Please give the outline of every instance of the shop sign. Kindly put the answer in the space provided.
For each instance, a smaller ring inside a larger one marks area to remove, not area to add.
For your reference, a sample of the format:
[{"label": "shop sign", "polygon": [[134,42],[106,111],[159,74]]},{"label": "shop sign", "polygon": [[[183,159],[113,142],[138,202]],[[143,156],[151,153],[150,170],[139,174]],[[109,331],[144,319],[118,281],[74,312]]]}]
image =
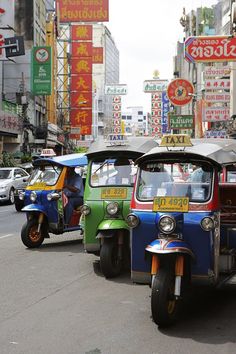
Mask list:
[{"label": "shop sign", "polygon": [[215,62],[236,61],[236,37],[226,36],[201,36],[197,37],[193,36],[188,38],[185,42],[185,59],[190,62]]},{"label": "shop sign", "polygon": [[228,138],[228,136],[226,130],[206,130],[204,134],[205,138]]},{"label": "shop sign", "polygon": [[82,57],[76,58],[72,57],[71,62],[71,74],[92,74],[92,57]]},{"label": "shop sign", "polygon": [[169,114],[169,129],[193,129],[194,125],[194,116],[192,115],[177,115]]},{"label": "shop sign", "polygon": [[148,93],[157,92],[161,92],[166,90],[168,85],[168,80],[145,80],[143,86],[143,88],[144,92]]},{"label": "shop sign", "polygon": [[71,28],[71,37],[72,41],[77,40],[91,40],[92,42],[93,36],[92,38],[93,29],[92,25],[72,25]]},{"label": "shop sign", "polygon": [[22,132],[23,127],[19,117],[18,116],[7,112],[1,111],[0,112],[0,131],[10,133],[17,134],[21,134]]},{"label": "shop sign", "polygon": [[126,95],[127,93],[127,85],[125,84],[116,84],[112,85],[105,85],[105,94],[110,95]]},{"label": "shop sign", "polygon": [[93,53],[93,51],[92,42],[85,42],[79,41],[81,42],[73,42],[71,43],[72,49],[72,57],[92,57]]},{"label": "shop sign", "polygon": [[179,78],[174,80],[168,85],[167,90],[167,95],[171,103],[176,106],[182,106],[190,103],[192,99],[194,90],[194,88],[191,82],[185,79]]},{"label": "shop sign", "polygon": [[[6,37],[11,37],[13,33],[13,31],[9,29],[9,30],[6,28],[14,28],[14,1],[10,0],[1,0],[0,3],[0,47],[4,46],[5,41],[4,41]],[[0,49],[0,58],[4,58],[5,56],[5,49]]]},{"label": "shop sign", "polygon": [[205,68],[204,73],[205,77],[220,77],[230,75],[231,69],[229,66],[217,67],[211,66],[209,66]]},{"label": "shop sign", "polygon": [[205,89],[208,90],[222,90],[226,89],[229,90],[230,88],[230,79],[206,79],[205,82]]},{"label": "shop sign", "polygon": [[206,91],[205,96],[205,100],[208,102],[216,103],[217,102],[226,102],[224,103],[230,102],[230,95],[229,93],[225,94],[227,93],[207,93]]},{"label": "shop sign", "polygon": [[57,10],[59,13],[60,23],[84,22],[102,22],[109,21],[109,15],[108,4],[109,0],[97,0],[83,1],[77,0],[79,1],[63,0],[56,0]]},{"label": "shop sign", "polygon": [[32,69],[32,77],[31,86],[32,94],[37,96],[38,95],[51,95],[52,91],[52,76],[51,53],[51,47],[47,46],[39,47],[33,47],[32,52],[32,63],[31,61]]},{"label": "shop sign", "polygon": [[226,121],[230,119],[230,110],[229,108],[221,107],[213,107],[215,108],[210,107],[209,108],[205,108],[203,111],[204,113],[203,117],[203,121],[207,122],[211,122]]},{"label": "shop sign", "polygon": [[166,133],[168,129],[168,117],[169,107],[169,100],[165,91],[163,92],[162,93],[162,110],[161,121],[162,133]]},{"label": "shop sign", "polygon": [[90,74],[81,74],[79,75],[72,75],[71,78],[71,83],[70,87],[71,91],[76,91],[85,92],[92,91],[92,75]]},{"label": "shop sign", "polygon": [[93,47],[92,52],[92,60],[93,64],[102,64],[103,62],[103,47]]}]

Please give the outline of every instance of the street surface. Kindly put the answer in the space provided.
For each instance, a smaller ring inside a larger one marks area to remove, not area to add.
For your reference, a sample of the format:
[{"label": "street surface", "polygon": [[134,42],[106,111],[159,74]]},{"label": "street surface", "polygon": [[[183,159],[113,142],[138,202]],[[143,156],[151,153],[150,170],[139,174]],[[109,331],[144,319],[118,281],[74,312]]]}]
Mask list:
[{"label": "street surface", "polygon": [[14,206],[0,205],[0,212],[0,354],[147,354],[185,354],[236,353],[236,289],[225,289],[217,292],[196,290],[193,294],[180,322],[170,329],[159,330],[150,317],[150,287],[143,285],[136,285],[131,282],[128,274],[116,279],[108,281],[101,276],[96,256],[84,254],[82,243],[76,233],[48,238],[39,249],[29,250],[21,243],[20,234],[21,227],[25,220],[25,213],[16,213]]}]

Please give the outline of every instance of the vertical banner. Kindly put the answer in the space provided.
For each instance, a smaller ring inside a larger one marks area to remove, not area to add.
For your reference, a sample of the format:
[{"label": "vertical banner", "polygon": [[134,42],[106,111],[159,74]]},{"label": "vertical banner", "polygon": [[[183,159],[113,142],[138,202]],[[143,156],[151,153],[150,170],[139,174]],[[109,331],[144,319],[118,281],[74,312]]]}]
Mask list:
[{"label": "vertical banner", "polygon": [[33,95],[51,95],[52,91],[52,68],[51,47],[47,46],[41,46],[39,47],[33,47],[32,51],[31,66],[32,75],[31,78],[31,90]]},{"label": "vertical banner", "polygon": [[71,60],[70,71],[71,75],[70,86],[70,103],[71,111],[70,109],[71,132],[72,133],[71,138],[79,139],[81,135],[91,135],[92,131],[92,107],[93,103],[92,84],[92,57],[93,53],[92,38],[92,25],[71,25]]},{"label": "vertical banner", "polygon": [[166,91],[163,91],[162,94],[162,115],[161,120],[162,134],[163,134],[168,132],[168,120],[169,104],[169,100],[167,96]]},{"label": "vertical banner", "polygon": [[151,104],[152,108],[151,113],[151,125],[150,134],[153,136],[161,137],[162,127],[162,92],[156,92],[151,94]]}]

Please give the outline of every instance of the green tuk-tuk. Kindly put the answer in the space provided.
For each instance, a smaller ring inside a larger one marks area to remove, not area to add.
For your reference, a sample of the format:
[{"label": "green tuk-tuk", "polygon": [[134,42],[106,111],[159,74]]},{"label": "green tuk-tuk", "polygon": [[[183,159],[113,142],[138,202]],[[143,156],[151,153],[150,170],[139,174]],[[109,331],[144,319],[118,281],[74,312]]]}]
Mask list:
[{"label": "green tuk-tuk", "polygon": [[84,247],[87,252],[100,256],[100,265],[103,275],[107,278],[111,278],[119,275],[124,268],[130,267],[130,247],[129,228],[126,222],[126,217],[129,213],[133,186],[136,175],[136,168],[134,164],[135,160],[151,148],[156,146],[157,142],[153,138],[145,137],[126,137],[121,135],[111,136],[107,140],[103,139],[93,143],[87,153],[88,162],[88,166],[84,197],[84,204],[82,208],[82,212],[84,216]]}]

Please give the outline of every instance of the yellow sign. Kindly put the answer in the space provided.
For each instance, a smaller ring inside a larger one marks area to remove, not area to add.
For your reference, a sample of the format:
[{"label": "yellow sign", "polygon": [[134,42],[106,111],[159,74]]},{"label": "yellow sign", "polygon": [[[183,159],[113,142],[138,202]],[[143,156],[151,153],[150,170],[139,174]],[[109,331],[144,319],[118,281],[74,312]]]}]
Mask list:
[{"label": "yellow sign", "polygon": [[103,188],[101,192],[101,199],[126,199],[127,197],[127,188]]},{"label": "yellow sign", "polygon": [[175,134],[171,135],[163,135],[160,145],[160,146],[167,147],[187,147],[192,146],[192,144],[189,136],[185,134]]},{"label": "yellow sign", "polygon": [[45,182],[37,182],[33,184],[33,187],[39,189],[43,188],[47,185],[46,184]]},{"label": "yellow sign", "polygon": [[189,198],[187,197],[154,197],[153,204],[153,211],[158,212],[188,212],[189,206]]}]

